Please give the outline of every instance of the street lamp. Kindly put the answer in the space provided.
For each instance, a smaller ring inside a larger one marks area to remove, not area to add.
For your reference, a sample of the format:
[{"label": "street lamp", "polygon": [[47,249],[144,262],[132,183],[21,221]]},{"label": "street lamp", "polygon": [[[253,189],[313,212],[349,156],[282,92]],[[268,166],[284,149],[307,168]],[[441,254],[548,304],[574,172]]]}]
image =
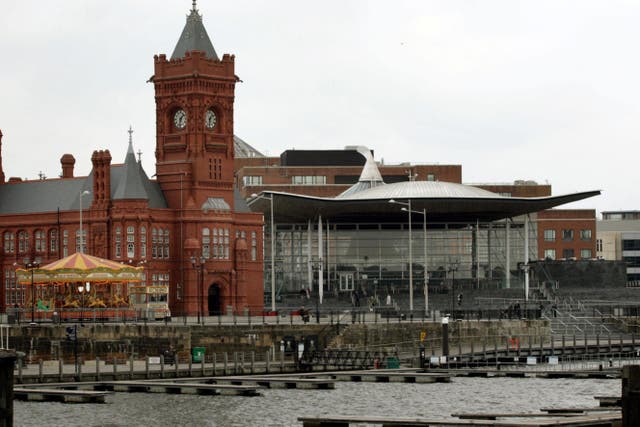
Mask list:
[{"label": "street lamp", "polygon": [[198,258],[194,256],[191,256],[191,263],[193,267],[196,271],[197,287],[197,302],[198,306],[197,315],[197,323],[200,324],[201,323],[202,303],[202,289],[203,275],[205,263],[206,260],[203,255]]},{"label": "street lamp", "polygon": [[85,326],[83,324],[83,319],[84,311],[83,313],[85,302],[85,292],[89,292],[90,290],[90,282],[86,282],[85,284],[81,283],[78,286],[78,290],[82,297],[81,300],[81,305],[80,318],[81,326]]},{"label": "street lamp", "polygon": [[275,303],[275,298],[276,294],[275,289],[275,237],[274,214],[273,199],[273,195],[267,196],[263,194],[259,195],[255,194],[251,194],[254,199],[262,198],[270,201],[270,240],[271,250],[270,248],[271,256],[271,310],[274,314],[276,310]]},{"label": "street lamp", "polygon": [[421,211],[409,210],[409,208],[404,207],[400,210],[409,212],[409,214],[414,213],[419,214],[423,216],[423,235],[424,265],[424,287],[423,285],[425,307],[424,311],[425,317],[428,317],[428,283],[429,279],[428,275],[427,258],[427,239],[426,216],[426,208]]},{"label": "street lamp", "polygon": [[83,195],[87,195],[91,193],[89,192],[91,191],[85,190],[80,193],[80,206],[79,210],[80,226],[80,253],[84,253],[84,243],[83,222],[83,218],[82,214],[83,208],[82,199]]},{"label": "street lamp", "polygon": [[411,208],[411,199],[408,199],[407,203],[403,202],[399,202],[393,199],[389,199],[389,203],[402,205],[408,207],[405,209],[408,213],[408,219],[409,259],[409,308],[411,316],[413,312],[413,277],[412,266],[413,262],[412,243],[412,217],[411,213],[414,211]]},{"label": "street lamp", "polygon": [[36,258],[32,261],[28,258],[24,259],[25,268],[31,272],[31,283],[32,303],[31,324],[35,324],[35,310],[36,302],[35,297],[36,291],[35,293],[34,276],[34,269],[37,269],[40,265],[40,259]]},{"label": "street lamp", "polygon": [[453,261],[450,265],[448,271],[452,273],[451,292],[451,315],[453,320],[455,320],[454,312],[455,302],[455,272],[457,271],[458,267],[458,261]]}]

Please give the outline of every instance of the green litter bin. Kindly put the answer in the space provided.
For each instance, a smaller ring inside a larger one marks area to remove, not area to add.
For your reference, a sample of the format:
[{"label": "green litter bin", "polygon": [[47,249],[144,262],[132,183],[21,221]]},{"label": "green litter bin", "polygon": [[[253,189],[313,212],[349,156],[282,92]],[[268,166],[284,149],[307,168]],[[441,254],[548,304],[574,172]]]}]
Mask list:
[{"label": "green litter bin", "polygon": [[397,369],[401,366],[400,365],[398,358],[394,357],[388,357],[386,362],[386,368],[389,369]]},{"label": "green litter bin", "polygon": [[205,354],[205,348],[203,347],[193,347],[192,350],[192,361],[195,362],[201,362],[204,360]]}]

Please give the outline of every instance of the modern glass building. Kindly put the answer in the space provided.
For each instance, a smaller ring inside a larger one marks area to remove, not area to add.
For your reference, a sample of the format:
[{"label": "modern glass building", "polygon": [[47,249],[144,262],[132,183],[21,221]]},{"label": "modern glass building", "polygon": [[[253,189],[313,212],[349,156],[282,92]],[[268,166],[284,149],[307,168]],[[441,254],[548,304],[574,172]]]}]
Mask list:
[{"label": "modern glass building", "polygon": [[358,183],[335,198],[316,197],[289,193],[264,191],[249,200],[250,209],[265,213],[265,293],[273,295],[309,289],[320,295],[362,290],[368,294],[423,289],[427,286],[430,292],[436,292],[451,283],[451,279],[479,288],[505,288],[526,286],[524,273],[530,260],[537,259],[537,235],[535,212],[598,195],[599,190],[560,196],[528,198],[505,197],[476,187],[445,182],[413,181],[384,184],[369,149],[363,147],[360,151],[367,159]]}]

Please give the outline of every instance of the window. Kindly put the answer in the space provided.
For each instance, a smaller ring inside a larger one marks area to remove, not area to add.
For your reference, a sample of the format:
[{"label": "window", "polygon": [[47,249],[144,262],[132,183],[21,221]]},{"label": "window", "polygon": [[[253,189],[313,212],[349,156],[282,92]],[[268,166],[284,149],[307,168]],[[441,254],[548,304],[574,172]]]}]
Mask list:
[{"label": "window", "polygon": [[602,252],[603,248],[603,244],[602,239],[596,239],[596,251],[598,252]]},{"label": "window", "polygon": [[229,259],[229,230],[221,228],[213,228],[212,231],[213,236],[212,239],[213,250],[212,259]]},{"label": "window", "polygon": [[156,228],[152,228],[152,258],[157,260],[158,256],[158,231]]},{"label": "window", "polygon": [[18,252],[20,253],[24,253],[28,251],[29,249],[29,240],[28,242],[29,237],[27,232],[23,230],[18,233]]},{"label": "window", "polygon": [[580,230],[580,239],[584,241],[590,241],[592,237],[592,230],[588,229],[582,229],[584,230]]},{"label": "window", "polygon": [[58,231],[54,229],[49,231],[49,251],[53,253],[57,252],[58,248]]},{"label": "window", "polygon": [[292,184],[297,185],[322,185],[326,184],[326,176],[292,176]]},{"label": "window", "polygon": [[117,226],[115,230],[115,258],[121,258],[122,256],[122,230],[120,226]]},{"label": "window", "polygon": [[169,229],[165,229],[164,232],[164,259],[168,259],[170,254],[169,250],[170,240],[170,236]]},{"label": "window", "polygon": [[210,248],[210,230],[207,228],[203,228],[202,231],[202,255],[205,259],[209,259],[211,255]]},{"label": "window", "polygon": [[4,252],[7,253],[14,253],[15,251],[15,243],[14,234],[11,232],[5,232],[4,235]]},{"label": "window", "polygon": [[46,251],[46,236],[43,230],[36,230],[34,234],[35,242],[35,251],[38,253],[42,253]]},{"label": "window", "polygon": [[555,241],[556,237],[556,231],[552,229],[545,229],[544,232],[544,241],[551,242]]},{"label": "window", "polygon": [[68,255],[68,242],[69,234],[68,230],[64,230],[63,233],[63,257],[69,256]]},{"label": "window", "polygon": [[130,258],[134,258],[135,256],[135,227],[131,226],[128,226],[126,230],[127,230],[127,237],[126,235],[127,243],[127,257]]},{"label": "window", "polygon": [[544,258],[546,259],[555,260],[556,258],[556,253],[555,249],[545,249],[544,252]]},{"label": "window", "polygon": [[222,161],[219,157],[214,159],[209,159],[209,178],[218,180],[222,179]]},{"label": "window", "polygon": [[640,239],[630,240],[632,239],[626,239],[622,241],[622,249],[626,251],[635,250],[640,250]]},{"label": "window", "polygon": [[574,230],[572,229],[563,229],[562,232],[562,237],[564,241],[573,241],[574,237]]},{"label": "window", "polygon": [[263,177],[261,176],[244,176],[243,179],[243,183],[245,186],[252,185],[262,185],[263,183]]},{"label": "window", "polygon": [[18,285],[16,279],[16,274],[14,268],[6,268],[4,273],[5,283],[5,307],[11,307],[15,305],[15,304],[22,305],[24,304],[25,292],[24,286]]},{"label": "window", "polygon": [[563,258],[572,258],[575,256],[574,253],[574,249],[563,249]]},{"label": "window", "polygon": [[146,258],[146,227],[142,226],[140,228],[140,257],[142,258]]},{"label": "window", "polygon": [[581,249],[580,254],[581,259],[591,259],[592,257],[592,250],[590,249]]},{"label": "window", "polygon": [[251,258],[252,262],[257,260],[257,236],[255,231],[251,231]]},{"label": "window", "polygon": [[82,253],[86,253],[86,244],[87,240],[86,236],[87,234],[87,230],[83,228],[82,231],[82,240],[80,234],[80,230],[76,230],[76,251],[78,251]]},{"label": "window", "polygon": [[427,175],[427,179],[425,180],[430,181],[436,181],[435,175],[431,173],[430,173],[428,174]]}]

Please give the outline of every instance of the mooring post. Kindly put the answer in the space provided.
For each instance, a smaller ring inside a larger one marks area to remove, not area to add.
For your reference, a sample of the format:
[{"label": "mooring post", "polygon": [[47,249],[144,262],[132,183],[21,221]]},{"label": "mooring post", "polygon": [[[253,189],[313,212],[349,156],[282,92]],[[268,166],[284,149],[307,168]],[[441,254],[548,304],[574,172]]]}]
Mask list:
[{"label": "mooring post", "polygon": [[448,328],[449,318],[447,317],[443,317],[441,322],[442,326],[442,355],[448,358],[449,354],[449,333]]},{"label": "mooring post", "polygon": [[628,365],[623,367],[622,376],[622,423],[623,427],[632,427],[640,425],[640,365]]}]

